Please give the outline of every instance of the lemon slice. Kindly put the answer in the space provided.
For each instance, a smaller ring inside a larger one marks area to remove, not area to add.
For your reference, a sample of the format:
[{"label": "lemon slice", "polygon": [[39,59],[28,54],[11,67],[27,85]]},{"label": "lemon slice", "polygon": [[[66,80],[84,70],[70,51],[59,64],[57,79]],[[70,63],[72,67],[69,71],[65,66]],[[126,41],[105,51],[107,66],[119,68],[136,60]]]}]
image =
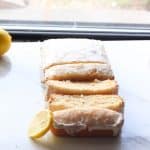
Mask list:
[{"label": "lemon slice", "polygon": [[29,137],[34,138],[39,138],[45,134],[48,132],[46,131],[49,131],[50,126],[52,118],[51,120],[51,111],[49,110],[43,110],[41,111],[35,115],[35,116],[31,122],[30,126],[29,127],[28,133]]},{"label": "lemon slice", "polygon": [[8,32],[1,28],[0,29],[0,56],[1,56],[5,53],[7,52],[10,47],[11,43],[11,37]]}]

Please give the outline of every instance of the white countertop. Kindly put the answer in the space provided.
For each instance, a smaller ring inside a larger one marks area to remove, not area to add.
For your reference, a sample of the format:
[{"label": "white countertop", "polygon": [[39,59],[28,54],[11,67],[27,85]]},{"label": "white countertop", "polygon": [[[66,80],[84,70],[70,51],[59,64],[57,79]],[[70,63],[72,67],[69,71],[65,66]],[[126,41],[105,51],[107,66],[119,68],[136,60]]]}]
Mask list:
[{"label": "white countertop", "polygon": [[119,93],[125,99],[125,121],[121,135],[117,138],[68,138],[56,137],[49,132],[46,136],[36,141],[30,140],[27,136],[27,131],[28,125],[33,115],[44,107],[43,93],[40,81],[40,66],[39,43],[13,43],[13,44],[10,50],[4,57],[0,59],[0,134],[0,149],[7,150],[70,150],[68,149],[75,150],[100,150],[134,150],[132,149],[141,150],[150,150],[150,121],[149,117],[150,113],[150,41],[115,41],[113,42],[105,42],[105,46],[113,69],[120,87]]}]

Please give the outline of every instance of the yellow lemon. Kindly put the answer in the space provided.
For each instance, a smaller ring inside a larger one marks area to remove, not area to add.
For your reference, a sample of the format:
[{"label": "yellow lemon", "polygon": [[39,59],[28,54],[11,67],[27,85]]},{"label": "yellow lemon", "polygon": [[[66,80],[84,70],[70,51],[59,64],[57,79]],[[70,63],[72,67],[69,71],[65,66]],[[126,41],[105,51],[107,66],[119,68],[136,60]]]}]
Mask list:
[{"label": "yellow lemon", "polygon": [[0,28],[0,56],[1,56],[5,53],[7,52],[10,47],[11,43],[11,37],[8,32],[3,29]]},{"label": "yellow lemon", "polygon": [[45,134],[49,131],[52,118],[51,115],[51,111],[49,110],[45,110],[47,109],[43,110],[36,114],[35,116],[31,122],[31,123],[29,127],[28,133],[29,137],[34,138],[39,138]]}]

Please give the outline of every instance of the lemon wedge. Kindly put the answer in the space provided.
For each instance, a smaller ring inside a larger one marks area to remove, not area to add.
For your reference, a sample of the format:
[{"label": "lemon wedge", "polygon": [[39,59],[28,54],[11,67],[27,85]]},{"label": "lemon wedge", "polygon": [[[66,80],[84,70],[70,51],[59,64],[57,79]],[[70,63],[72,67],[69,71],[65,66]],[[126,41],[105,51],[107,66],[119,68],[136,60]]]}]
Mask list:
[{"label": "lemon wedge", "polygon": [[11,43],[11,37],[8,32],[1,28],[0,29],[0,56],[1,56],[7,52],[10,47]]},{"label": "lemon wedge", "polygon": [[43,110],[37,113],[31,122],[29,128],[28,133],[29,137],[30,137],[34,139],[35,138],[39,138],[45,134],[49,131],[52,118],[51,115],[51,111],[49,110],[45,110],[47,109]]}]

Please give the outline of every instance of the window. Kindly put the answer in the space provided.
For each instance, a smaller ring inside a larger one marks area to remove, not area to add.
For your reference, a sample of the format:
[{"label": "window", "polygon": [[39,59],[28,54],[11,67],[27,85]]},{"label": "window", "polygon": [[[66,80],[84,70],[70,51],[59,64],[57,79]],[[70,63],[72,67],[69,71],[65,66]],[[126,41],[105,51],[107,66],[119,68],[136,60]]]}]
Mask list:
[{"label": "window", "polygon": [[102,22],[115,23],[136,23],[149,24],[150,22],[150,0],[96,0],[1,0],[0,7],[0,19],[9,20],[27,20],[34,21],[32,20],[41,21],[63,21],[84,22],[97,22],[104,23]]},{"label": "window", "polygon": [[[12,29],[12,24],[16,31],[21,28],[25,30],[33,30],[37,29],[36,26],[42,30],[46,30],[50,29],[54,31],[58,31],[62,29],[66,31],[66,28],[71,30],[78,30],[79,32],[84,31],[97,32],[106,33],[104,32],[111,33],[118,32],[122,33],[127,32],[132,34],[133,32],[143,34],[149,34],[150,14],[150,0],[91,0],[0,0],[0,20],[1,26],[4,26],[5,28]],[[11,24],[11,27],[7,26]]]}]

